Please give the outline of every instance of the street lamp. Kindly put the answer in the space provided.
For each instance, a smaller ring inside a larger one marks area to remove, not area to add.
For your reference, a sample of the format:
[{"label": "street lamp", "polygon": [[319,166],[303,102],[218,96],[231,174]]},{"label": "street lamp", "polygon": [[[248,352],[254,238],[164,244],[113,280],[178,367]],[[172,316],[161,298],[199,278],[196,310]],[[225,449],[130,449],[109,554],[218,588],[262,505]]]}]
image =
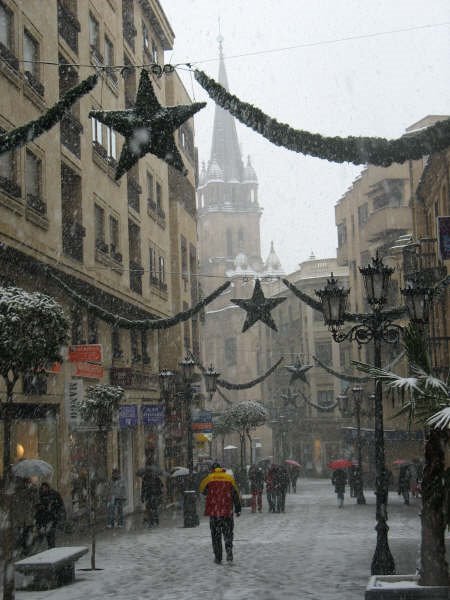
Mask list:
[{"label": "street lamp", "polygon": [[[346,312],[349,291],[339,286],[332,274],[324,289],[315,291],[321,301],[324,320],[336,342],[340,343],[345,340],[356,341],[359,345],[374,342],[374,366],[381,369],[381,341],[392,344],[398,343],[402,327],[394,323],[391,319],[399,316],[399,310],[383,311],[387,298],[388,288],[393,269],[385,265],[377,253],[371,264],[359,268],[364,281],[368,304],[371,308],[371,313],[360,315],[353,315]],[[371,566],[371,574],[394,574],[395,564],[388,543],[387,507],[388,489],[385,462],[382,390],[381,380],[377,379],[375,383],[375,419],[374,428],[376,481],[375,486],[376,501],[377,543]],[[426,320],[426,311],[431,294],[430,289],[410,283],[406,290],[402,290],[412,322],[423,324]],[[347,319],[359,322],[347,332],[340,330]]]},{"label": "street lamp", "polygon": [[217,382],[220,375],[214,368],[212,363],[209,368],[205,371],[203,375],[205,383],[206,392],[207,392],[209,396],[209,400],[212,401],[212,398],[217,389]]}]

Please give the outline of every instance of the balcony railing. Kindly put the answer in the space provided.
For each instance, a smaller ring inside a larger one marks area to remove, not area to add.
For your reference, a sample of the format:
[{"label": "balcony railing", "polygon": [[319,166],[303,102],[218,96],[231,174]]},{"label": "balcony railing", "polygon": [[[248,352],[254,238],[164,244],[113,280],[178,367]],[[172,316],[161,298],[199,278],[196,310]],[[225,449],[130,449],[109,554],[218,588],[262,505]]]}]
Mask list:
[{"label": "balcony railing", "polygon": [[43,96],[44,96],[45,91],[45,87],[44,86],[37,78],[32,72],[28,70],[24,72],[25,77],[28,83],[38,95]]},{"label": "balcony railing", "polygon": [[10,49],[2,43],[0,41],[0,56],[13,70],[18,71],[19,69],[19,61]]},{"label": "balcony railing", "polygon": [[125,367],[121,368],[110,368],[110,381],[111,385],[117,385],[125,389],[147,389],[153,387],[157,387],[158,383],[157,379],[157,375],[151,375],[137,370],[130,367]]},{"label": "balcony railing", "polygon": [[21,187],[15,183],[15,182],[8,178],[0,176],[0,189],[1,189],[12,197],[19,198],[21,197]]},{"label": "balcony railing", "polygon": [[62,3],[58,2],[58,35],[65,40],[69,47],[74,53],[78,54],[78,33],[80,32],[81,28],[80,24],[76,16],[69,11]]},{"label": "balcony railing", "polygon": [[37,212],[43,215],[47,214],[46,213],[46,205],[45,203],[40,197],[30,193],[27,193],[27,206],[31,208]]}]

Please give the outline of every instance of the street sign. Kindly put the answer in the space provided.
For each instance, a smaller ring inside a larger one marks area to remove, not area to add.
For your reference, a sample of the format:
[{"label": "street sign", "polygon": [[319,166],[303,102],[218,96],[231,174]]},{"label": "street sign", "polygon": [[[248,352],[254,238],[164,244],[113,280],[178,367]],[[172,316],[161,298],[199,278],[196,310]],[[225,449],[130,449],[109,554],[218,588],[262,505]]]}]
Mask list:
[{"label": "street sign", "polygon": [[137,427],[138,423],[138,410],[137,405],[121,405],[119,408],[119,427],[122,429],[130,427]]},{"label": "street sign", "polygon": [[83,345],[74,345],[69,347],[68,357],[70,362],[94,362],[98,363],[102,362],[102,346],[99,344],[87,344]]},{"label": "street sign", "polygon": [[212,411],[207,411],[200,410],[196,411],[193,411],[192,420],[192,431],[204,433],[209,433],[213,431],[213,426]]},{"label": "street sign", "polygon": [[145,404],[141,406],[142,425],[163,425],[165,418],[165,409],[164,404]]},{"label": "street sign", "polygon": [[80,377],[95,379],[102,379],[104,374],[104,370],[102,365],[100,365],[88,362],[77,362],[76,367],[75,376]]}]

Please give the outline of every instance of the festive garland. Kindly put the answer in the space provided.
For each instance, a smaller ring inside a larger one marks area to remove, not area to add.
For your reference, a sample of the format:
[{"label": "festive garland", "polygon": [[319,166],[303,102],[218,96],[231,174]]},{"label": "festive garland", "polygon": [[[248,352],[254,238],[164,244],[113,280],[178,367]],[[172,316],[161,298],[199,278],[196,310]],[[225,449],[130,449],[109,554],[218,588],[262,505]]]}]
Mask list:
[{"label": "festive garland", "polygon": [[[284,359],[282,356],[279,360],[262,375],[255,379],[245,383],[239,384],[234,384],[225,380],[221,379],[217,379],[217,385],[224,388],[228,390],[240,390],[249,389],[260,383],[266,379],[280,364]],[[196,356],[191,353],[189,353],[190,356],[202,373],[205,373],[207,370]]]},{"label": "festive garland", "polygon": [[[352,376],[336,371],[330,367],[321,362],[315,355],[313,358],[319,365],[321,367],[329,373],[339,379],[350,382],[366,383],[366,382],[370,381],[370,377],[364,377]],[[385,370],[390,370],[402,359],[406,352],[407,351],[403,350],[387,365],[386,364]]]},{"label": "festive garland", "polygon": [[10,131],[0,135],[0,154],[19,147],[23,146],[50,129],[63,118],[67,110],[79,99],[94,88],[98,80],[97,75],[92,75],[77,85],[67,91],[57,103],[50,108],[47,112],[37,119]]},{"label": "festive garland", "polygon": [[339,163],[346,162],[357,164],[369,164],[386,167],[394,163],[402,163],[408,160],[417,160],[423,156],[444,150],[450,146],[450,119],[438,122],[422,131],[391,140],[373,137],[326,137],[319,134],[294,129],[270,117],[258,108],[248,103],[243,102],[237,97],[231,94],[213,79],[208,77],[203,71],[194,70],[195,78],[217,104],[229,112],[245,125],[253,129],[274,144],[304,154]]},{"label": "festive garland", "polygon": [[320,411],[325,412],[330,412],[335,409],[338,404],[337,400],[334,404],[332,404],[323,406],[315,403],[309,398],[300,390],[299,391],[299,392],[305,402],[314,408]]},{"label": "festive garland", "polygon": [[215,300],[218,296],[230,286],[231,282],[226,282],[219,287],[208,296],[194,306],[187,310],[179,313],[175,316],[163,319],[151,319],[131,320],[110,312],[95,304],[79,294],[53,273],[49,268],[45,269],[46,274],[58,284],[76,303],[87,308],[93,314],[102,320],[118,328],[144,330],[158,330],[167,329],[179,323],[187,320],[197,313],[201,311],[203,307]]}]

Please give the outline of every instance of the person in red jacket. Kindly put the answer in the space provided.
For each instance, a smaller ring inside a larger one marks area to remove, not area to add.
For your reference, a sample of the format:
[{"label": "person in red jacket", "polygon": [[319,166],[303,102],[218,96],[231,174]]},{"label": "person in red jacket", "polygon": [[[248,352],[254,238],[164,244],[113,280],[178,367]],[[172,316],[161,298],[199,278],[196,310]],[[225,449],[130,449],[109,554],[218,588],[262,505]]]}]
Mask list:
[{"label": "person in red jacket", "polygon": [[215,563],[220,564],[222,561],[222,535],[224,540],[227,562],[233,562],[233,532],[234,528],[233,509],[238,518],[241,512],[241,506],[239,490],[233,476],[225,471],[227,470],[221,467],[219,463],[213,463],[212,470],[201,482],[199,487],[200,491],[206,495],[205,514],[210,517],[210,526],[213,550],[215,558]]}]

